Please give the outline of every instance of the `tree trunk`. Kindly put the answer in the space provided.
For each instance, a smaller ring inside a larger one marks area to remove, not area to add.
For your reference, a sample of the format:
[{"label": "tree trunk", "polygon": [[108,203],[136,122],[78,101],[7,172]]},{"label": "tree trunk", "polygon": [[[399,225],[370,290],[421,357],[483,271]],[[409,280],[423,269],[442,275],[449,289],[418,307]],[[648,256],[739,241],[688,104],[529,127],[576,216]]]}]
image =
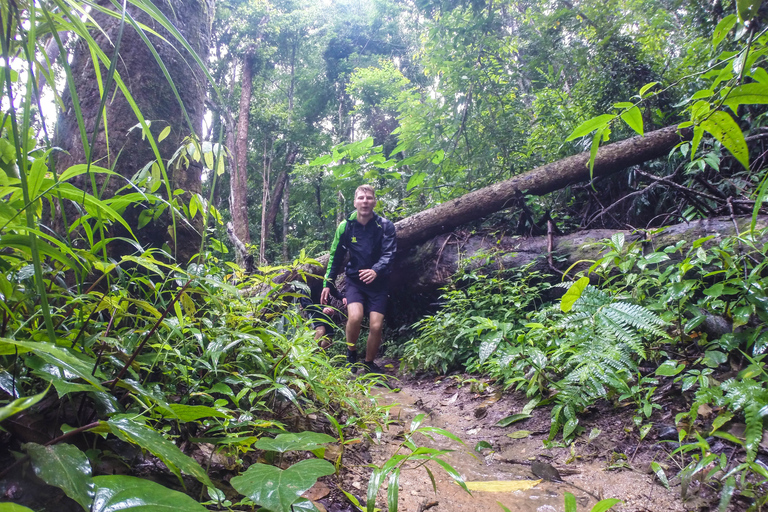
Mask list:
[{"label": "tree trunk", "polygon": [[233,223],[234,233],[241,242],[248,245],[251,241],[248,218],[247,188],[248,131],[250,115],[250,101],[252,93],[252,58],[250,52],[246,52],[243,58],[241,81],[241,92],[234,150],[234,158],[230,183],[230,209]]},{"label": "tree trunk", "polygon": [[[517,194],[524,191],[529,194],[542,195],[562,188],[573,183],[590,179],[588,164],[590,152],[584,152],[535,169],[510,179],[467,194],[399,221],[395,224],[397,231],[398,251],[402,252],[418,244],[466,223],[503,209],[513,203]],[[689,138],[688,132],[678,133],[677,128],[672,126],[649,133],[642,137],[636,137],[604,146],[599,149],[594,166],[594,176],[605,176],[652,159],[664,156],[680,142]]]},{"label": "tree trunk", "polygon": [[[171,127],[170,135],[158,144],[161,156],[166,162],[192,131],[201,132],[206,85],[204,73],[171,34],[142,11],[129,4],[128,11],[133,18],[160,34],[168,43],[147,32],[148,37],[168,70],[191,122],[191,127],[186,121],[181,107],[155,58],[140,36],[129,24],[125,25],[116,68],[145,119],[152,122],[151,131],[156,138],[164,128]],[[56,124],[55,145],[64,150],[54,152],[57,172],[62,172],[73,165],[86,163],[86,153],[74,113],[72,95],[77,94],[82,111],[89,143],[98,123],[98,133],[91,151],[91,162],[109,168],[129,180],[149,162],[155,160],[155,155],[140,129],[131,129],[139,122],[130,105],[120,90],[109,89],[105,112],[106,128],[103,119],[97,119],[101,97],[90,52],[82,41],[78,41],[71,56],[71,66],[75,83],[74,91],[67,88],[63,95],[64,107]],[[186,262],[187,258],[199,251],[200,225],[177,224],[176,241],[169,233],[170,215],[165,214],[142,229],[136,229],[139,215],[144,208],[135,206],[123,212],[123,218],[134,227],[134,233],[145,247],[159,247],[167,242],[176,252],[178,261]],[[158,3],[158,7],[178,29],[204,63],[207,58],[211,14],[204,0],[169,0]],[[189,193],[200,193],[202,165],[191,161],[187,168],[167,168],[172,190],[179,188]],[[92,35],[107,55],[112,57],[119,27],[119,19],[93,11],[91,15],[104,31],[94,30]],[[127,182],[98,175],[97,184],[103,198],[112,197]],[[119,257],[122,251],[134,251],[134,247],[111,244],[107,247],[114,257]],[[82,175],[72,183],[93,193],[89,177]],[[71,224],[80,212],[66,203],[67,219]],[[101,81],[106,80],[107,67],[100,63]],[[109,0],[99,0],[102,7],[113,8]],[[125,235],[118,228],[109,235]],[[56,225],[57,230],[62,231],[66,226]],[[164,195],[164,186],[157,192]]]},{"label": "tree trunk", "polygon": [[[267,229],[272,229],[274,234],[274,240],[280,240],[278,232],[277,219],[280,208],[284,190],[289,178],[289,173],[292,168],[298,153],[296,148],[292,147],[287,154],[284,168],[281,171],[276,181],[271,195],[269,199],[269,207],[266,216],[266,223]],[[267,182],[264,186],[268,186]]]},{"label": "tree trunk", "polygon": [[282,238],[282,254],[283,262],[288,262],[289,260],[288,233],[290,212],[290,177],[288,177],[285,184],[283,198],[282,202],[283,206],[283,215]]},{"label": "tree trunk", "polygon": [[[456,273],[461,262],[471,268],[512,268],[534,263],[533,269],[548,273],[555,273],[548,261],[550,254],[557,260],[559,271],[563,271],[579,261],[598,259],[601,247],[594,243],[609,238],[617,233],[624,233],[626,243],[646,238],[637,232],[605,229],[580,231],[569,235],[551,237],[547,235],[534,237],[509,236],[487,233],[469,233],[457,231],[440,235],[419,246],[415,251],[401,257],[397,262],[397,270],[392,274],[391,290],[403,290],[406,296],[413,294],[434,294],[437,289],[449,283],[450,277]],[[684,240],[690,243],[705,236],[716,235],[710,244],[718,243],[725,236],[737,234],[733,218],[727,217],[718,217],[670,226],[647,239],[648,250],[659,249]],[[748,231],[752,216],[735,218],[740,234]],[[758,230],[768,224],[768,216],[762,215],[758,217]],[[571,270],[569,275],[589,267],[590,263],[584,263]],[[484,254],[489,258],[472,258]],[[551,254],[549,250],[550,242],[552,246]]]}]

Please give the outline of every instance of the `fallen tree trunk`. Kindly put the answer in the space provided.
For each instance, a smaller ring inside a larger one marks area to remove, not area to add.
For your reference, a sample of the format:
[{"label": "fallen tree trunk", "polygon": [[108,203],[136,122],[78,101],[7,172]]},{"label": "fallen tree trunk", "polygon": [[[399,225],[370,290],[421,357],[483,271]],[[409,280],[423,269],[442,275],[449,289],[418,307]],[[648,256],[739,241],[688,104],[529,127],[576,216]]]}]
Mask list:
[{"label": "fallen tree trunk", "polygon": [[[533,262],[532,269],[552,274],[557,273],[548,266],[548,247],[550,240],[548,236],[526,237],[485,234],[472,234],[456,231],[438,236],[398,259],[391,279],[392,312],[395,324],[402,325],[414,321],[410,317],[415,313],[420,317],[437,298],[439,288],[448,284],[461,265],[472,268],[501,269],[518,268]],[[734,218],[724,217],[705,219],[671,226],[648,238],[642,233],[609,229],[588,230],[553,238],[553,254],[558,269],[563,272],[576,262],[584,260],[595,260],[600,257],[601,247],[595,243],[619,233],[624,233],[626,244],[639,239],[647,240],[646,253],[672,245],[682,240],[688,241],[687,249],[694,240],[711,235],[716,236],[704,246],[719,243],[723,237],[736,234],[735,222],[740,233],[748,232],[752,216]],[[760,230],[768,225],[768,216],[760,215],[756,226]],[[575,272],[589,267],[590,263],[582,263],[568,274],[572,277]]]},{"label": "fallen tree trunk", "polygon": [[[589,180],[589,152],[584,152],[537,168],[508,180],[483,188],[398,221],[395,225],[397,231],[398,251],[403,252],[442,233],[448,232],[461,225],[503,209],[511,204],[519,192],[541,195],[558,190],[572,183]],[[599,149],[594,166],[594,176],[605,176],[665,155],[679,143],[690,137],[688,131],[680,132],[673,126],[651,132],[642,137],[636,137],[604,146]]]}]

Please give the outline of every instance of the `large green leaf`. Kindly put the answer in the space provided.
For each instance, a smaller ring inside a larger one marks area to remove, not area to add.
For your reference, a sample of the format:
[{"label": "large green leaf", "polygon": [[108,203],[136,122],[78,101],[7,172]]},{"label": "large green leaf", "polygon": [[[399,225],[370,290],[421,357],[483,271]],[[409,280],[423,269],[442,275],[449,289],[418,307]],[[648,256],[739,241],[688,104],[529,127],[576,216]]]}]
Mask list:
[{"label": "large green leaf", "polygon": [[616,116],[611,114],[603,114],[587,121],[578,126],[567,138],[566,142],[586,135],[598,129],[603,128],[608,125],[609,122],[613,120]]},{"label": "large green leaf", "polygon": [[701,123],[701,126],[714,137],[747,169],[749,169],[749,158],[747,145],[742,132],[739,126],[729,114],[723,111],[714,111],[711,116]]},{"label": "large green leaf", "polygon": [[625,123],[636,132],[642,136],[644,133],[644,126],[643,121],[642,114],[640,110],[637,106],[633,106],[633,107],[626,111],[620,114],[620,116]]},{"label": "large green leaf", "polygon": [[337,440],[331,436],[326,434],[313,432],[303,432],[299,433],[281,434],[273,438],[261,438],[258,442],[254,444],[254,448],[269,451],[273,451],[281,453],[298,450],[306,450],[310,451],[321,447],[322,444],[331,443]]},{"label": "large green leaf", "polygon": [[561,299],[561,310],[564,312],[569,312],[584,290],[589,284],[589,277],[583,277],[574,283],[573,283]]},{"label": "large green leaf", "polygon": [[[78,353],[67,348],[61,347],[45,342],[31,342],[19,341],[6,338],[0,338],[0,347],[3,344],[9,344],[24,348],[34,353],[40,358],[64,371],[73,374],[91,384],[100,391],[106,391],[99,381],[100,372],[96,370],[96,376],[92,375],[95,364],[95,360],[85,355]],[[59,377],[64,378],[64,374]]]},{"label": "large green leaf", "polygon": [[96,493],[92,504],[91,512],[187,512],[207,512],[206,508],[187,495],[167,488],[152,481],[134,477],[119,475],[94,477],[93,480],[96,485]]},{"label": "large green leaf", "polygon": [[156,456],[175,474],[181,479],[180,471],[192,476],[208,487],[215,487],[202,467],[194,460],[185,454],[173,443],[165,438],[159,433],[153,429],[126,417],[120,417],[108,420],[108,424],[112,432],[122,440],[136,444],[149,451]]},{"label": "large green leaf", "polygon": [[60,488],[71,498],[79,503],[85,510],[89,510],[95,493],[95,488],[92,478],[92,472],[90,463],[86,455],[74,445],[66,444],[61,444],[46,446],[34,443],[27,443],[21,447],[29,454],[36,475],[49,485]]},{"label": "large green leaf", "polygon": [[746,21],[750,20],[756,16],[759,8],[762,3],[762,0],[736,0],[737,7],[739,19],[743,24]]},{"label": "large green leaf", "polygon": [[712,45],[715,49],[719,44],[725,37],[730,31],[737,22],[737,18],[735,14],[730,14],[722,19],[717,25],[713,34],[713,43]]},{"label": "large green leaf", "polygon": [[222,411],[207,406],[197,405],[170,404],[167,408],[167,413],[164,407],[163,414],[168,417],[175,418],[182,422],[190,422],[205,418],[211,417],[230,418],[231,416]]},{"label": "large green leaf", "polygon": [[272,512],[291,512],[291,505],[322,476],[333,474],[335,470],[334,466],[328,461],[319,459],[306,459],[283,471],[273,466],[258,463],[250,466],[244,474],[231,479],[231,484],[235,490],[245,495],[255,503]]},{"label": "large green leaf", "polygon": [[1,408],[0,409],[0,422],[32,406],[40,401],[47,393],[50,386],[45,390],[37,395],[26,397],[21,397],[13,401],[9,404]]},{"label": "large green leaf", "polygon": [[754,82],[735,87],[730,90],[724,104],[735,112],[738,106],[744,104],[768,104],[768,84]]}]

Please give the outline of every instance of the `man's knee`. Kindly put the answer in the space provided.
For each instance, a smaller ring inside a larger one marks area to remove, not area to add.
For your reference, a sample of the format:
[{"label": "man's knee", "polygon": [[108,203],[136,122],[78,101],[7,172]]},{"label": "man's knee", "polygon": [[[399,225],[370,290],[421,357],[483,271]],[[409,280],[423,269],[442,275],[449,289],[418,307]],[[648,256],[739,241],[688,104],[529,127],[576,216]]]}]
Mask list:
[{"label": "man's knee", "polygon": [[370,330],[375,331],[380,331],[383,329],[384,317],[383,315],[378,313],[372,312],[369,319],[369,324]]}]

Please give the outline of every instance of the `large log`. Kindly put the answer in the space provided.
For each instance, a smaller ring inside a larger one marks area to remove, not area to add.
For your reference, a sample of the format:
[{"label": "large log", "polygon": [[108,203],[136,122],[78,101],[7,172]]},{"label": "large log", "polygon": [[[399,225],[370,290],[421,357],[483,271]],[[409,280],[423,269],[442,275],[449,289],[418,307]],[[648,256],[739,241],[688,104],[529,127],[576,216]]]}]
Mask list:
[{"label": "large log", "polygon": [[[547,236],[531,237],[508,236],[496,234],[472,234],[456,231],[435,237],[397,260],[390,287],[392,300],[391,323],[398,325],[412,322],[427,309],[430,303],[434,303],[439,293],[439,288],[448,284],[461,265],[475,269],[483,267],[487,270],[504,268],[509,269],[533,263],[532,270],[539,270],[545,273],[556,274],[549,266],[547,257],[549,240]],[[588,230],[553,238],[553,253],[559,270],[564,271],[577,262],[585,260],[595,260],[600,257],[601,245],[596,243],[617,233],[624,233],[626,243],[642,239],[647,241],[644,249],[646,253],[672,245],[684,240],[688,242],[687,249],[693,241],[711,235],[716,236],[704,246],[720,243],[723,237],[736,234],[735,222],[741,234],[749,231],[751,216],[734,218],[724,217],[705,219],[670,226],[651,236],[638,232],[602,229]],[[768,227],[768,216],[762,214],[758,218],[757,229]],[[575,272],[589,267],[589,263],[583,263],[569,273],[572,277]]]},{"label": "large log", "polygon": [[[584,152],[537,168],[508,180],[483,188],[398,221],[395,225],[397,231],[398,249],[401,252],[464,224],[503,209],[511,204],[520,191],[538,196],[555,191],[577,182],[589,180],[589,152]],[[671,126],[640,136],[604,146],[599,149],[594,166],[594,176],[605,176],[644,162],[667,155],[670,150],[690,136],[688,131],[678,132],[677,127]]]}]

